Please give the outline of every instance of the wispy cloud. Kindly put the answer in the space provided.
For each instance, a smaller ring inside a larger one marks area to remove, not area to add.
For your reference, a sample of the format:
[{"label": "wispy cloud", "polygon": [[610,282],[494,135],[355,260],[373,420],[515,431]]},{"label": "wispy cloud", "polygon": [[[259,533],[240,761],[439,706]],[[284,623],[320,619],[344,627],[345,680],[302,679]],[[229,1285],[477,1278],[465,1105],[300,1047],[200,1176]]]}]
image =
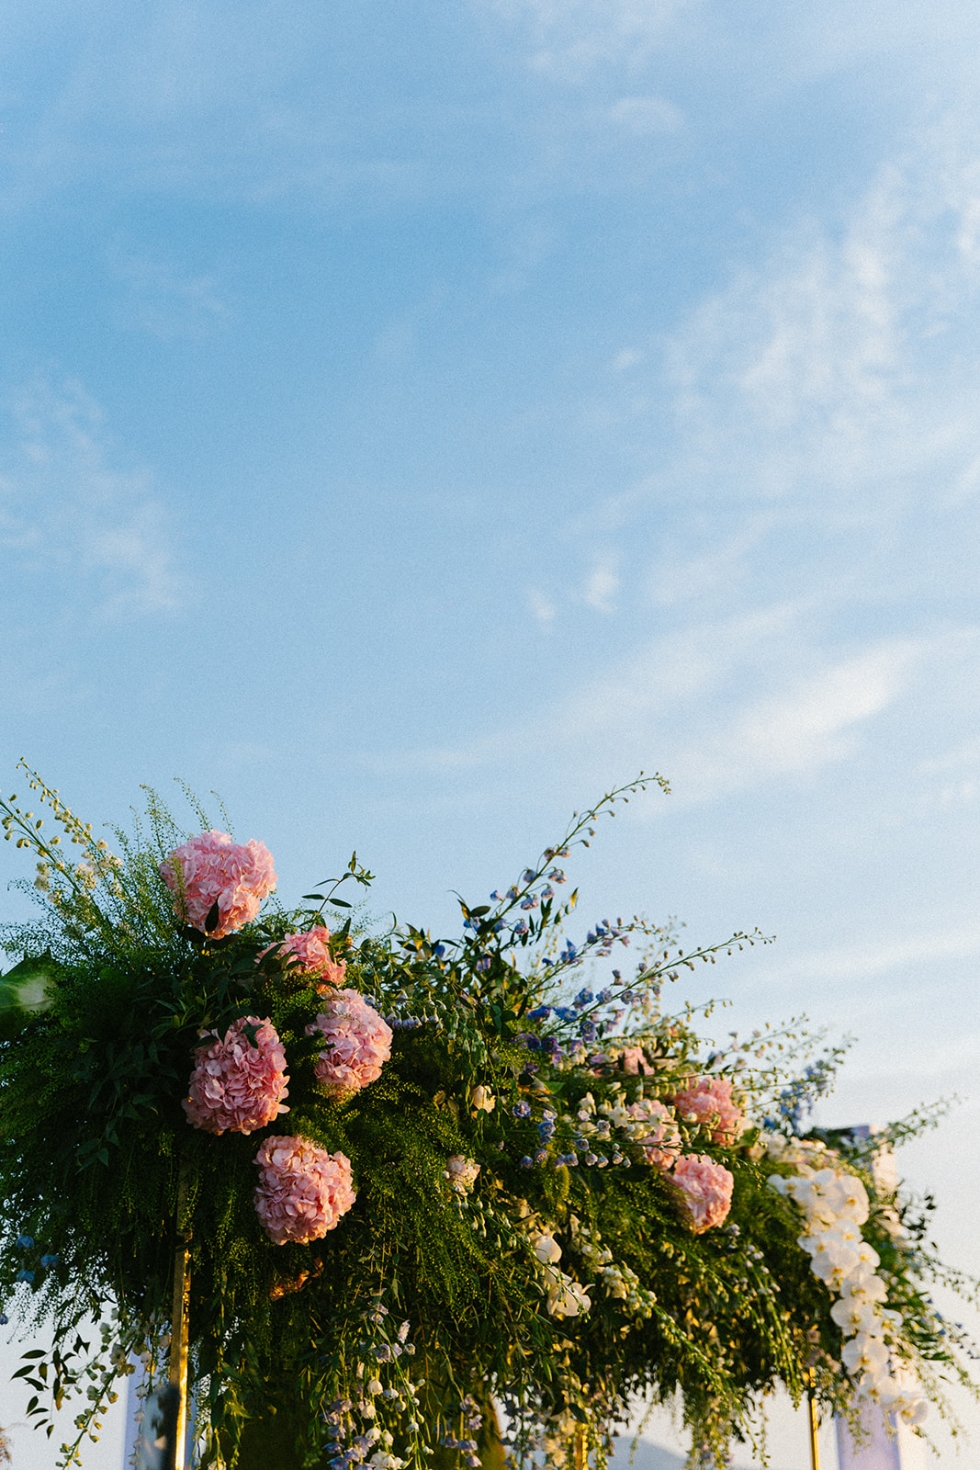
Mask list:
[{"label": "wispy cloud", "polygon": [[[701,476],[717,474],[722,488],[751,487],[756,497],[783,498],[819,487],[821,509],[847,495],[851,513],[871,512],[894,485],[931,465],[956,466],[955,481],[961,494],[973,484],[980,455],[980,430],[972,407],[980,378],[976,328],[980,290],[980,119],[972,109],[963,109],[923,131],[904,153],[882,166],[842,232],[804,222],[788,233],[765,264],[747,271],[692,312],[668,346],[668,374],[689,472],[697,459]],[[865,497],[863,507],[852,504],[857,486]]]},{"label": "wispy cloud", "polygon": [[573,693],[528,715],[526,719],[453,746],[378,756],[373,763],[388,771],[460,772],[486,770],[561,754],[563,764],[584,786],[602,784],[610,772],[640,768],[654,755],[674,781],[676,804],[696,804],[811,776],[856,754],[874,720],[911,691],[926,664],[946,662],[957,654],[961,638],[884,639],[835,660],[806,640],[807,606],[787,604],[721,623],[704,623],[652,641],[580,685]]},{"label": "wispy cloud", "polygon": [[800,954],[791,959],[776,957],[768,961],[768,968],[775,970],[787,981],[818,981],[825,985],[832,984],[843,985],[912,970],[917,988],[926,983],[926,977],[935,978],[935,968],[940,962],[980,957],[980,924],[967,922],[953,927],[946,925],[931,932],[905,933],[899,937],[872,939],[855,944],[831,947]]},{"label": "wispy cloud", "polygon": [[528,591],[528,601],[531,612],[537,622],[546,628],[550,628],[555,621],[557,610],[553,601],[539,589],[533,588]]},{"label": "wispy cloud", "polygon": [[662,98],[654,96],[625,96],[620,98],[607,109],[607,117],[610,122],[630,133],[641,136],[653,134],[677,132],[683,124],[683,114],[675,105]]},{"label": "wispy cloud", "polygon": [[174,565],[166,514],[148,471],[116,468],[100,408],[78,383],[70,382],[56,387],[42,381],[21,392],[13,408],[11,437],[0,452],[0,543],[7,569],[7,592],[18,573],[49,585],[54,601],[61,600],[100,619],[174,611],[178,607],[183,583]]},{"label": "wispy cloud", "polygon": [[111,252],[109,262],[111,274],[123,289],[116,307],[116,317],[124,327],[146,332],[162,341],[204,338],[228,320],[229,311],[219,292],[215,279],[210,274],[187,274],[168,261],[118,247]]},{"label": "wispy cloud", "polygon": [[597,562],[586,578],[583,595],[585,603],[594,610],[606,614],[615,610],[615,599],[620,587],[620,578],[617,571],[617,558],[612,555],[606,555]]},{"label": "wispy cloud", "polygon": [[930,640],[890,640],[778,689],[748,704],[720,731],[677,753],[672,764],[680,784],[704,798],[764,784],[788,776],[815,773],[826,765],[844,760],[853,752],[863,727],[904,693],[917,665],[934,648]]},{"label": "wispy cloud", "polygon": [[[650,381],[650,395],[673,393],[677,433],[652,442],[661,463],[648,479],[602,499],[563,531],[571,544],[587,540],[609,548],[587,571],[577,600],[599,612],[630,611],[612,623],[601,654],[572,692],[450,745],[378,757],[386,769],[474,773],[513,763],[560,762],[583,789],[655,759],[673,778],[678,805],[825,780],[824,773],[863,759],[874,742],[889,742],[897,710],[905,722],[905,744],[894,757],[911,784],[874,798],[930,810],[975,799],[979,771],[931,775],[913,790],[913,772],[937,739],[931,713],[977,675],[978,635],[961,600],[973,592],[980,429],[974,407],[980,389],[980,267],[974,259],[975,221],[980,221],[980,118],[967,111],[924,132],[895,160],[880,167],[842,228],[804,224],[780,238],[768,256],[688,314],[667,344],[665,376],[656,381],[656,344],[639,340],[621,366]],[[632,392],[602,359],[596,370],[607,392],[632,403]],[[921,569],[936,566],[941,543],[947,579],[941,587]]]},{"label": "wispy cloud", "polygon": [[645,643],[588,678],[562,699],[539,707],[524,718],[457,745],[381,754],[372,763],[386,770],[452,771],[486,768],[506,762],[532,760],[535,755],[560,749],[564,757],[583,766],[599,758],[607,764],[618,762],[617,770],[636,761],[638,750],[648,754],[654,734],[671,726],[681,711],[686,717],[702,702],[715,701],[729,692],[729,686],[771,640],[787,636],[798,621],[798,608],[784,606],[719,623],[700,624]]},{"label": "wispy cloud", "polygon": [[522,39],[530,67],[558,80],[579,82],[588,79],[599,66],[628,64],[634,68],[647,58],[680,12],[693,8],[699,0],[489,0],[488,7],[502,23],[514,29]]}]

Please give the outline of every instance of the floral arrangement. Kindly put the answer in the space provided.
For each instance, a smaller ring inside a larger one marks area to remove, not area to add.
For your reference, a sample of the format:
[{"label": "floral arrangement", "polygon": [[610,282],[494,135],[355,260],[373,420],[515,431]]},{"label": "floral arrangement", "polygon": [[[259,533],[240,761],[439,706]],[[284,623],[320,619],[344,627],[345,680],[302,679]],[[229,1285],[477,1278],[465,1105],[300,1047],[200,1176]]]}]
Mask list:
[{"label": "floral arrangement", "polygon": [[[1,931],[12,966],[0,979],[0,1180],[6,1207],[0,1274],[6,1314],[53,1329],[54,1350],[29,1349],[19,1373],[34,1390],[26,1412],[51,1435],[61,1404],[84,1397],[58,1465],[74,1465],[136,1358],[152,1382],[166,1369],[178,1251],[189,1252],[189,1344],[196,1410],[196,1464],[209,1470],[395,1470],[502,1464],[602,1465],[613,1432],[633,1417],[637,1400],[678,1402],[692,1433],[692,1464],[722,1463],[730,1440],[754,1435],[758,1406],[778,1384],[857,1420],[868,1396],[916,1428],[948,1378],[968,1383],[965,1340],[930,1302],[935,1279],[972,1291],[928,1246],[924,1211],[876,1175],[868,1142],[807,1129],[808,1109],[832,1079],[842,1048],[818,1050],[796,1022],[713,1047],[699,1032],[713,1008],[665,1007],[666,989],[696,964],[762,939],[741,932],[720,944],[684,949],[669,926],[602,920],[577,942],[566,934],[578,895],[561,898],[571,851],[593,837],[595,819],[660,777],[641,779],[604,797],[510,887],[462,910],[462,934],[446,940],[408,924],[377,933],[343,892],[372,882],[357,860],[291,909],[278,902],[273,855],[256,839],[241,845],[194,807],[200,830],[188,836],[150,791],[145,824],[107,844],[26,767],[42,815],[0,798],[5,835],[35,855],[39,919]],[[632,943],[630,974],[615,965]]]},{"label": "floral arrangement", "polygon": [[[836,1299],[830,1313],[845,1338],[840,1360],[858,1391],[912,1427],[925,1421],[930,1406],[912,1374],[902,1375],[911,1381],[901,1385],[893,1375],[903,1362],[900,1346],[904,1323],[901,1313],[887,1308],[888,1284],[876,1271],[881,1258],[861,1233],[872,1212],[868,1192],[860,1177],[844,1168],[833,1152],[820,1139],[789,1140],[777,1133],[767,1138],[767,1156],[797,1171],[790,1175],[773,1174],[769,1185],[798,1204],[806,1222],[798,1243],[811,1258],[811,1269]],[[894,1239],[905,1241],[905,1230],[894,1211],[882,1216]]]}]

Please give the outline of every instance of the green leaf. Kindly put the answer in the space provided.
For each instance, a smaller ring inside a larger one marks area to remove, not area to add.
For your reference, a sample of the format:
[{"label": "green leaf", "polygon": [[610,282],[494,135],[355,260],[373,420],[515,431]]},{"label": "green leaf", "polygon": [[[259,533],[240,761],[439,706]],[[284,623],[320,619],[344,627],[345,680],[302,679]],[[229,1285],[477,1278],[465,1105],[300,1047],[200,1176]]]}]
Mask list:
[{"label": "green leaf", "polygon": [[53,1002],[56,982],[53,964],[49,951],[41,956],[25,958],[0,978],[0,1038],[7,1039],[17,1034],[28,1021],[48,1010]]}]

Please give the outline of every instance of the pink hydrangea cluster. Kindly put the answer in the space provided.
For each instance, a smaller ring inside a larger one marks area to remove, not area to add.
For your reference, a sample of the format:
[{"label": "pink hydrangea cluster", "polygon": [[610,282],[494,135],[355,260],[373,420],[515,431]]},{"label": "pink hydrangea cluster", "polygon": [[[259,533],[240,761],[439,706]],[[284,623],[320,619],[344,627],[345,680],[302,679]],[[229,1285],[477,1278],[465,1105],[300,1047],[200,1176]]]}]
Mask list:
[{"label": "pink hydrangea cluster", "polygon": [[624,1048],[620,1054],[620,1060],[624,1071],[633,1075],[641,1074],[645,1076],[653,1075],[655,1070],[650,1064],[642,1046],[636,1045]]},{"label": "pink hydrangea cluster", "polygon": [[339,986],[345,981],[346,961],[335,961],[330,954],[329,945],[330,931],[324,926],[316,926],[310,930],[288,935],[279,946],[280,953],[294,958],[293,970],[298,974],[324,982],[316,987],[322,993],[328,993],[328,986]]},{"label": "pink hydrangea cluster", "polygon": [[685,1155],[677,1160],[670,1177],[679,1192],[689,1226],[695,1234],[700,1234],[723,1223],[730,1211],[735,1176],[727,1168],[712,1161],[708,1156]]},{"label": "pink hydrangea cluster", "polygon": [[443,1177],[448,1180],[451,1188],[457,1193],[465,1196],[471,1191],[481,1170],[481,1166],[474,1160],[466,1156],[457,1154],[449,1157]]},{"label": "pink hydrangea cluster", "polygon": [[288,1110],[282,1100],[288,1095],[285,1052],[281,1041],[270,1021],[248,1016],[233,1023],[221,1040],[217,1032],[204,1033],[216,1039],[195,1050],[196,1062],[190,1080],[189,1095],[182,1103],[189,1122],[198,1128],[219,1135],[227,1131],[248,1134],[263,1127]]},{"label": "pink hydrangea cluster", "polygon": [[679,1116],[686,1121],[694,1121],[710,1129],[710,1137],[715,1143],[733,1145],[745,1129],[747,1120],[743,1111],[733,1097],[732,1084],[728,1079],[717,1077],[689,1078],[684,1087],[671,1098]]},{"label": "pink hydrangea cluster", "polygon": [[[263,843],[254,839],[243,845],[235,843],[228,834],[212,830],[194,837],[174,850],[160,865],[161,876],[175,897],[174,911],[180,919],[214,939],[221,939],[256,918],[262,901],[274,888],[277,882],[272,855]],[[206,930],[207,917],[216,903],[218,908],[218,924]]]},{"label": "pink hydrangea cluster", "polygon": [[646,1163],[664,1169],[669,1169],[679,1155],[681,1147],[681,1136],[672,1110],[658,1100],[642,1098],[628,1106],[627,1111],[633,1121],[629,1127],[630,1139],[643,1149]]},{"label": "pink hydrangea cluster", "polygon": [[378,1078],[391,1053],[392,1030],[380,1015],[356,992],[349,988],[329,992],[324,1009],[306,1029],[308,1035],[321,1035],[326,1043],[315,1065],[316,1076],[329,1094],[336,1097],[361,1089]]},{"label": "pink hydrangea cluster", "polygon": [[303,1244],[321,1238],[338,1224],[355,1202],[350,1161],[342,1152],[331,1154],[300,1136],[272,1136],[262,1143],[255,1160],[260,1174],[254,1197],[255,1209],[266,1232],[277,1245],[292,1242]]}]

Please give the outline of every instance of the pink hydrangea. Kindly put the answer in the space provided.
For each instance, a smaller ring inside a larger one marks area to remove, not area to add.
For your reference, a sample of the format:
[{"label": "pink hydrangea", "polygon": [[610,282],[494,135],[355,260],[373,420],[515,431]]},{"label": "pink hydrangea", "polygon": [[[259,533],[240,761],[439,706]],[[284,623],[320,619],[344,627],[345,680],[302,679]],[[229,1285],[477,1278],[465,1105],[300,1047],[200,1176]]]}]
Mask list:
[{"label": "pink hydrangea", "polygon": [[330,931],[324,926],[316,926],[310,930],[288,935],[279,946],[280,953],[294,958],[293,971],[301,975],[324,982],[316,987],[322,993],[329,993],[328,987],[341,985],[345,977],[346,961],[335,961],[330,954],[329,945]]},{"label": "pink hydrangea", "polygon": [[620,1055],[621,1063],[624,1071],[633,1075],[653,1075],[655,1069],[650,1065],[642,1046],[636,1045],[624,1048]]},{"label": "pink hydrangea", "polygon": [[451,1155],[447,1160],[447,1166],[443,1177],[448,1180],[451,1188],[458,1194],[467,1195],[472,1189],[481,1170],[481,1166],[472,1159],[465,1155]]},{"label": "pink hydrangea", "polygon": [[392,1030],[380,1015],[357,992],[350,989],[329,991],[325,1008],[306,1029],[308,1035],[321,1035],[326,1043],[315,1065],[316,1076],[329,1094],[336,1097],[361,1089],[378,1078],[391,1052]]},{"label": "pink hydrangea", "polygon": [[688,1121],[692,1120],[710,1129],[710,1137],[715,1143],[733,1145],[746,1127],[747,1117],[732,1096],[732,1084],[728,1079],[717,1077],[689,1078],[683,1088],[675,1094],[671,1100],[681,1118]]},{"label": "pink hydrangea", "polygon": [[261,1174],[254,1196],[255,1208],[265,1231],[277,1245],[292,1242],[303,1244],[321,1238],[338,1224],[355,1202],[350,1161],[342,1152],[331,1154],[300,1136],[272,1136],[263,1141],[255,1160]]},{"label": "pink hydrangea", "polygon": [[[174,912],[185,922],[216,940],[231,934],[256,917],[262,901],[274,888],[277,882],[272,855],[264,844],[254,839],[243,845],[235,843],[229,835],[212,830],[194,837],[174,850],[160,865],[161,876],[175,897]],[[216,903],[218,907],[218,924],[206,930],[207,917]]]},{"label": "pink hydrangea", "polygon": [[[204,1033],[216,1039],[195,1049],[196,1062],[190,1080],[189,1095],[182,1104],[190,1123],[198,1128],[219,1135],[227,1131],[247,1134],[265,1126],[288,1109],[282,1101],[288,1094],[285,1053],[279,1037],[270,1021],[248,1016],[233,1023],[221,1040],[216,1032]],[[253,1028],[254,1044],[245,1033]]]},{"label": "pink hydrangea", "polygon": [[722,1165],[714,1162],[707,1156],[685,1155],[677,1160],[670,1177],[679,1192],[684,1212],[691,1230],[697,1235],[723,1223],[730,1212],[734,1180],[732,1173]]},{"label": "pink hydrangea", "polygon": [[670,1168],[679,1155],[681,1146],[681,1136],[672,1110],[656,1099],[641,1099],[628,1106],[627,1111],[633,1121],[630,1127],[630,1140],[642,1147],[646,1163],[665,1169]]}]

